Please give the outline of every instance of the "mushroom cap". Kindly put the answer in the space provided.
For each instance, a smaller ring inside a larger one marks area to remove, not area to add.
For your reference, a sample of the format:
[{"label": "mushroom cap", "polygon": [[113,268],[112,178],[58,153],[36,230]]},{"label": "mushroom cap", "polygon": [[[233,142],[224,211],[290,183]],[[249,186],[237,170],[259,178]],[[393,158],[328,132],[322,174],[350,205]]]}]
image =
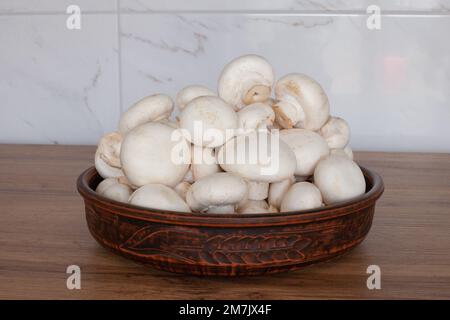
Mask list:
[{"label": "mushroom cap", "polygon": [[101,194],[103,196],[110,199],[121,202],[126,203],[127,203],[129,198],[133,191],[128,185],[117,182],[117,183],[113,184],[105,189]]},{"label": "mushroom cap", "polygon": [[333,149],[330,150],[330,154],[334,154],[339,155],[346,156],[351,160],[355,159],[354,158],[353,152],[350,146],[348,145],[343,148]]},{"label": "mushroom cap", "polygon": [[[325,124],[329,116],[329,105],[328,98],[324,91],[318,82],[306,75],[296,73],[292,73],[286,75],[278,80],[275,85],[275,92],[278,102],[274,107],[277,117],[277,122],[281,124],[286,124],[282,127],[290,128],[293,126],[311,130],[313,131],[318,130]],[[287,106],[294,108],[293,113],[286,113]]]},{"label": "mushroom cap", "polygon": [[208,88],[204,86],[198,85],[191,85],[185,87],[177,93],[176,99],[176,103],[179,109],[182,110],[186,105],[188,103],[194,99],[201,96],[216,96],[216,93]]},{"label": "mushroom cap", "polygon": [[314,174],[314,182],[321,192],[325,203],[330,204],[350,199],[365,193],[366,183],[362,172],[358,165],[347,157],[339,155],[329,155],[329,156],[321,160],[316,167]]},{"label": "mushroom cap", "polygon": [[[122,169],[132,185],[139,187],[151,183],[155,184],[160,183],[173,187],[181,181],[188,171],[190,162],[190,146],[183,136],[179,135],[180,140],[173,139],[176,129],[161,123],[155,122],[150,122],[137,127],[130,131],[125,137],[122,143],[121,154]],[[174,151],[181,150],[180,154]]]},{"label": "mushroom cap", "polygon": [[116,178],[107,178],[105,179],[99,183],[95,191],[100,194],[102,194],[108,187],[113,185],[114,184],[118,183],[118,179]]},{"label": "mushroom cap", "polygon": [[263,129],[269,127],[273,125],[275,118],[275,114],[271,106],[265,103],[257,102],[244,107],[237,113],[238,117],[238,127],[241,133],[247,133],[253,130],[259,129]]},{"label": "mushroom cap", "polygon": [[155,95],[148,96],[138,101],[126,111],[122,115],[119,122],[119,132],[124,135],[139,125],[150,122],[157,121],[169,118],[174,107],[172,99],[168,96],[163,94],[153,94]]},{"label": "mushroom cap", "polygon": [[266,59],[258,55],[251,54],[239,57],[233,60],[225,66],[220,76],[218,83],[218,92],[220,97],[238,110],[244,106],[256,102],[263,102],[269,99],[274,80],[274,72],[272,67]]},{"label": "mushroom cap", "polygon": [[280,209],[281,212],[284,212],[300,210],[307,210],[317,208],[322,206],[322,196],[320,191],[314,184],[307,182],[299,182],[292,185],[287,192],[283,198]]},{"label": "mushroom cap", "polygon": [[201,96],[189,102],[179,116],[179,124],[180,128],[185,129],[188,134],[186,138],[191,142],[197,146],[214,148],[223,144],[233,136],[238,123],[237,114],[230,105],[218,97],[212,96]]},{"label": "mushroom cap", "polygon": [[99,141],[97,150],[102,160],[106,162],[110,166],[117,168],[121,168],[120,157],[120,151],[122,140],[122,135],[116,132],[112,132],[105,135]]},{"label": "mushroom cap", "polygon": [[264,200],[248,200],[238,207],[237,212],[241,214],[249,214],[268,213],[277,213],[278,211],[275,207],[271,206]]},{"label": "mushroom cap", "polygon": [[293,183],[295,183],[295,179],[292,175],[292,177],[286,179],[278,182],[274,182],[270,184],[269,188],[268,199],[268,203],[272,206],[276,208],[280,208],[282,199]]},{"label": "mushroom cap", "polygon": [[133,191],[131,187],[127,183],[123,183],[124,177],[117,178],[109,178],[105,179],[101,182],[99,184],[96,189],[97,193],[107,198],[117,201],[127,203],[130,196]]},{"label": "mushroom cap", "polygon": [[163,210],[185,212],[192,212],[184,200],[172,189],[162,184],[146,184],[138,189],[131,195],[129,199],[129,203],[135,205],[151,209],[158,210]]},{"label": "mushroom cap", "polygon": [[200,147],[192,145],[191,153],[192,161],[191,167],[192,177],[194,181],[195,181],[211,174],[222,171],[217,162],[214,149],[205,147],[205,148]]},{"label": "mushroom cap", "polygon": [[280,131],[280,139],[282,140],[291,148],[295,155],[296,159],[296,166],[295,175],[304,176],[312,175],[316,166],[320,159],[321,159],[328,155],[330,151],[326,141],[317,133],[304,129],[288,129]]},{"label": "mushroom cap", "polygon": [[97,150],[95,154],[94,162],[96,170],[100,175],[102,177],[105,179],[110,178],[116,178],[122,176],[124,176],[124,172],[119,168],[116,168],[109,165],[101,158],[101,153]]},{"label": "mushroom cap", "polygon": [[320,130],[320,134],[325,140],[330,148],[335,149],[344,148],[348,143],[350,139],[350,128],[348,124],[344,119],[337,117],[330,117],[328,121],[325,124]]},{"label": "mushroom cap", "polygon": [[246,182],[241,178],[231,173],[219,172],[210,175],[196,181],[189,189],[186,196],[186,200],[190,208],[194,211],[205,211],[212,207],[232,205],[236,205],[246,197],[248,191]]},{"label": "mushroom cap", "polygon": [[258,131],[260,130],[244,135],[239,135],[229,141],[218,150],[217,155],[218,163],[225,171],[234,173],[250,181],[267,182],[274,182],[283,180],[292,176],[296,168],[296,160],[295,155],[288,145],[276,136],[266,131]]}]

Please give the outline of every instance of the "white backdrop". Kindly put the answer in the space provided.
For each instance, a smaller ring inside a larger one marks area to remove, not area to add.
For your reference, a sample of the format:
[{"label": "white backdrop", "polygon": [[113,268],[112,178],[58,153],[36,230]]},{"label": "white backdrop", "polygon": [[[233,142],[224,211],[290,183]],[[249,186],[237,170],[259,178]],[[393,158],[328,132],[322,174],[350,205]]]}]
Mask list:
[{"label": "white backdrop", "polygon": [[[66,1],[50,0],[40,1],[39,8],[33,0],[2,0],[0,4],[0,143],[26,143],[95,144],[102,134],[115,129],[121,112],[143,96],[159,92],[174,96],[178,90],[189,84],[202,84],[214,89],[221,69],[230,59],[245,53],[256,53],[265,56],[273,65],[278,77],[290,72],[301,72],[312,76],[320,82],[328,94],[332,113],[345,118],[352,127],[352,147],[357,150],[412,151],[450,152],[450,40],[450,11],[448,1],[358,1],[354,0],[326,1],[248,1],[217,2],[214,7],[205,7],[206,0],[184,1],[117,0],[87,1]],[[66,6],[77,3],[82,10],[80,31],[66,29]],[[381,5],[381,30],[369,30],[366,25],[367,16],[365,3]]]}]

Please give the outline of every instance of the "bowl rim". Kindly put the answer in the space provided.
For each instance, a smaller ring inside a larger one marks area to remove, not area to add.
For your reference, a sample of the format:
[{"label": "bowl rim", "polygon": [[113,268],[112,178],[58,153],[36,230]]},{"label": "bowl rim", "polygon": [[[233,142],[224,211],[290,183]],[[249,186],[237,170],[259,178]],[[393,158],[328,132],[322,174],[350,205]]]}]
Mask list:
[{"label": "bowl rim", "polygon": [[362,171],[366,181],[371,184],[370,189],[362,195],[352,199],[310,210],[292,211],[287,212],[269,213],[242,214],[236,213],[197,213],[181,212],[146,208],[109,199],[96,193],[89,185],[93,179],[102,179],[93,165],[80,174],[77,180],[77,189],[87,203],[89,202],[101,207],[106,211],[114,215],[118,215],[139,220],[170,224],[184,225],[233,227],[286,225],[296,223],[305,223],[318,220],[330,219],[349,214],[361,209],[371,206],[380,197],[384,190],[384,185],[381,176],[375,172],[365,167],[358,164]]}]

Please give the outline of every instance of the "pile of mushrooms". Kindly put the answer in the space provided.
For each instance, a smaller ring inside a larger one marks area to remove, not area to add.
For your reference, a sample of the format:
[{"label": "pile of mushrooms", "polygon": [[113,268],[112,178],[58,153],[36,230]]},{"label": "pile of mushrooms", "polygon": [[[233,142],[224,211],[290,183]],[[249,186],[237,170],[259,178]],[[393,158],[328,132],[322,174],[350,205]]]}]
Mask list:
[{"label": "pile of mushrooms", "polygon": [[[274,70],[266,59],[257,55],[245,55],[235,59],[225,66],[219,78],[217,92],[200,85],[187,86],[176,95],[175,104],[170,96],[157,94],[146,97],[135,103],[121,116],[117,132],[107,133],[99,142],[95,157],[95,168],[104,179],[96,188],[97,193],[107,198],[155,210],[206,213],[235,213],[246,214],[283,212],[313,209],[351,199],[364,193],[366,188],[364,177],[360,168],[353,160],[352,150],[349,145],[350,131],[348,123],[341,118],[330,115],[328,98],[320,84],[309,76],[297,73],[288,74],[275,81]],[[254,153],[267,155],[263,161]],[[174,118],[175,106],[179,110]]]}]

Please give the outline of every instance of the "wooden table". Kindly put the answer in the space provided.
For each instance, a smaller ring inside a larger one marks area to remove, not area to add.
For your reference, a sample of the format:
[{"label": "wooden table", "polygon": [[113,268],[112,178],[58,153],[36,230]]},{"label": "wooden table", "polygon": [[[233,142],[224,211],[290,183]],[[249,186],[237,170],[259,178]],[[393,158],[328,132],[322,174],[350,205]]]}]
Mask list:
[{"label": "wooden table", "polygon": [[[0,145],[0,299],[104,299],[238,299],[379,298],[450,298],[450,154],[380,153],[358,152],[355,159],[381,174],[385,183],[385,192],[377,205],[373,227],[365,241],[353,251],[331,262],[314,265],[298,271],[270,276],[228,279],[224,278],[204,278],[172,274],[147,268],[105,250],[90,236],[85,222],[83,202],[75,187],[76,178],[84,169],[93,164],[94,146],[83,146]],[[66,285],[66,267],[74,264],[81,267],[81,290],[67,290]],[[378,265],[381,269],[381,290],[368,290],[366,284],[367,277],[366,270],[369,265]]]}]

